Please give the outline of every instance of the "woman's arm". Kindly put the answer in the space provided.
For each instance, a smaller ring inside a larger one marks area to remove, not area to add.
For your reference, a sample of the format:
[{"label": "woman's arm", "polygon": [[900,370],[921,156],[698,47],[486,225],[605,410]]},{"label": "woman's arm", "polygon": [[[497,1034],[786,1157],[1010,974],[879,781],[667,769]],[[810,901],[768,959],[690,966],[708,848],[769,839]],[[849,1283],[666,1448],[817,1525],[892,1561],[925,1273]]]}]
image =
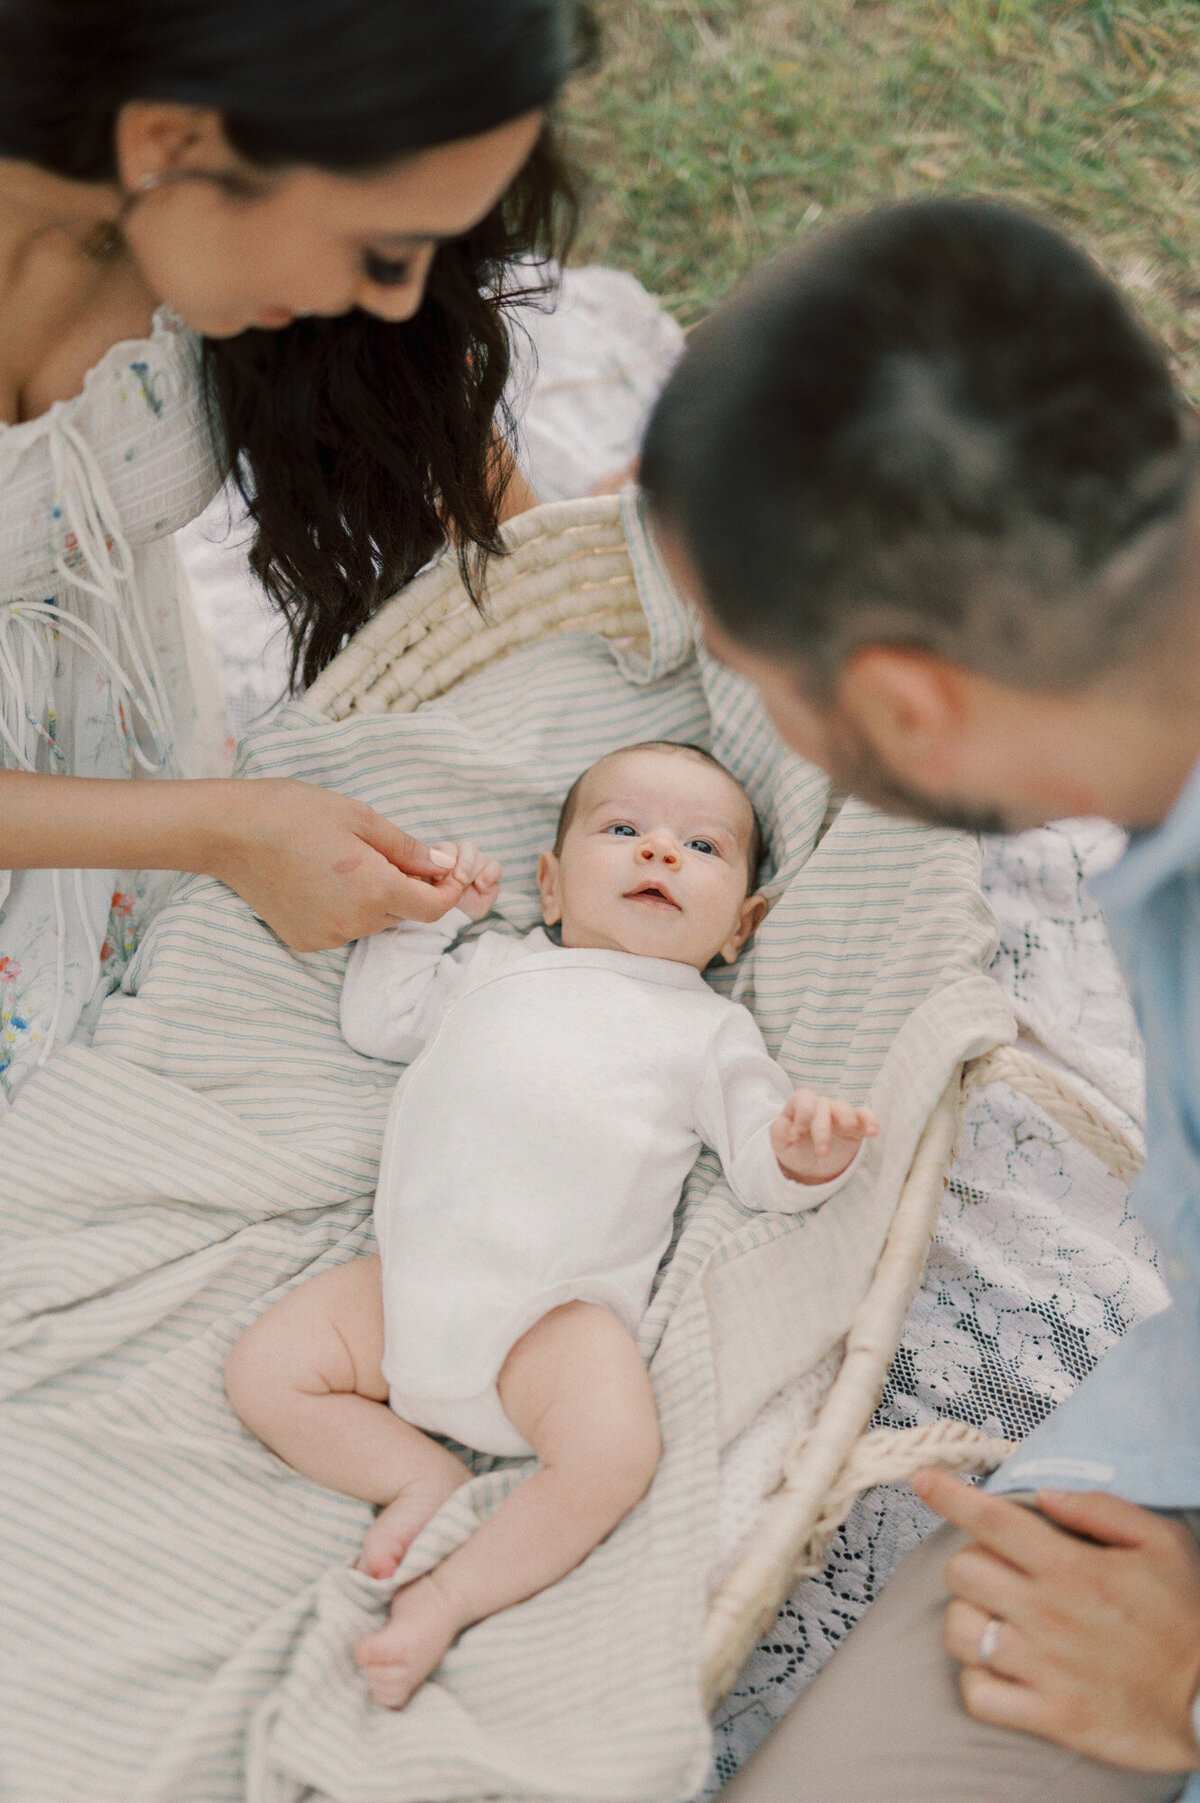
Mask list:
[{"label": "woman's arm", "polygon": [[0,770],[0,868],[145,868],[189,871],[215,876],[237,891],[286,944],[303,953],[334,947],[407,919],[435,920],[458,901],[468,879],[457,880],[454,850],[432,851],[362,802],[310,784],[277,779],[140,781],[48,776]]}]

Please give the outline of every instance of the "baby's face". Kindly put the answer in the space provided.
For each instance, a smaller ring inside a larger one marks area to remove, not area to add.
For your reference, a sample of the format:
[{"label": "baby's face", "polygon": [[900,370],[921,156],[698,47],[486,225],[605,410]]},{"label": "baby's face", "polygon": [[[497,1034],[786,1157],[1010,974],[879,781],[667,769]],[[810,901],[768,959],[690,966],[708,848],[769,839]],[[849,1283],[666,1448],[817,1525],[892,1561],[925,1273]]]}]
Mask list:
[{"label": "baby's face", "polygon": [[546,924],[561,922],[563,946],[606,948],[681,962],[702,970],[718,953],[734,958],[767,909],[762,896],[747,895],[753,873],[747,870],[754,818],[747,797],[728,775],[687,751],[642,749],[616,753],[602,760],[585,775],[560,854],[544,853],[538,868]]}]

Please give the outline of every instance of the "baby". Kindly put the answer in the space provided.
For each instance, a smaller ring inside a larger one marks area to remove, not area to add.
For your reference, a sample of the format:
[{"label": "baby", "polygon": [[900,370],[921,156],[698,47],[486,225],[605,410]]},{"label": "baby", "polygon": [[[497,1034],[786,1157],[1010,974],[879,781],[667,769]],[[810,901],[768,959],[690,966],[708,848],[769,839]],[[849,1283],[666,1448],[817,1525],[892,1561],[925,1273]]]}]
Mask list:
[{"label": "baby", "polygon": [[464,844],[451,877],[458,905],[433,925],[406,923],[355,945],[342,992],[342,1030],[360,1052],[406,1064],[390,1108],[374,1212],[380,1255],[350,1262],[297,1286],[238,1340],[227,1363],[228,1392],[243,1421],[297,1471],[383,1508],[365,1537],[360,1567],[378,1578],[393,1574],[417,1533],[471,1470],[431,1434],[489,1454],[537,1456],[537,1467],[461,1547],[395,1595],[387,1624],[356,1651],[376,1701],[402,1707],[463,1628],[538,1591],[569,1572],[630,1511],[650,1485],[661,1451],[655,1403],[635,1339],[685,1180],[702,1143],[716,1149],[733,1192],[748,1207],[792,1211],[813,1207],[842,1182],[875,1121],[868,1111],[791,1088],[746,1008],[717,996],[700,974],[715,957],[734,959],[767,911],[754,883],[760,848],[756,816],[740,784],[704,751],[656,742],[612,753],[587,770],[566,797],[555,845],[538,863],[543,917],[561,936],[488,933],[452,950],[454,935],[493,906],[501,876],[497,863]]}]

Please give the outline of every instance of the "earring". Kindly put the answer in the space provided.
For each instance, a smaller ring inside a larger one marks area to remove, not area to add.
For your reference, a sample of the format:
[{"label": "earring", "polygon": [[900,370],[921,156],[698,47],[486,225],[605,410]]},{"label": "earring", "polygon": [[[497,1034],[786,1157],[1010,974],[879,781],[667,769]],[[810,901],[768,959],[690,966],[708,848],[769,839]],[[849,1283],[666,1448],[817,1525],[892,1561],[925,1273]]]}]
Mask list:
[{"label": "earring", "polygon": [[115,218],[97,221],[81,241],[80,249],[92,260],[102,261],[112,256],[124,246],[123,226],[133,208],[141,198],[161,185],[163,178],[159,173],[149,172],[141,177],[133,191],[124,196]]}]

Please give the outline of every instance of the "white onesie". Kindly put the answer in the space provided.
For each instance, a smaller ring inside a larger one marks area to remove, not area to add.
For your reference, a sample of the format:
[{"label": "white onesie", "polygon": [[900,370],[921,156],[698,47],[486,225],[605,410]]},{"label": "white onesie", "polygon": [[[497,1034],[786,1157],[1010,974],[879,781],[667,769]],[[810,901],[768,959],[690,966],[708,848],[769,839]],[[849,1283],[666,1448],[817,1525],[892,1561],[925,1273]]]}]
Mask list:
[{"label": "white onesie", "polygon": [[616,951],[560,948],[539,928],[521,939],[492,931],[450,950],[468,916],[454,909],[436,924],[407,923],[356,943],[342,990],[341,1028],[355,1050],[410,1066],[400,1077],[387,1120],[374,1216],[383,1269],[386,1377],[393,1409],[415,1425],[485,1452],[519,1457],[531,1450],[504,1413],[495,1384],[508,1351],[546,1312],[574,1298],[607,1305],[636,1335],[686,1178],[703,1143],[716,1149],[735,1197],[748,1207],[795,1212],[825,1200],[850,1173],[818,1186],[791,1181],[778,1169],[767,1131],[794,1087],[770,1056],[749,1010],[718,996],[691,965]]}]

